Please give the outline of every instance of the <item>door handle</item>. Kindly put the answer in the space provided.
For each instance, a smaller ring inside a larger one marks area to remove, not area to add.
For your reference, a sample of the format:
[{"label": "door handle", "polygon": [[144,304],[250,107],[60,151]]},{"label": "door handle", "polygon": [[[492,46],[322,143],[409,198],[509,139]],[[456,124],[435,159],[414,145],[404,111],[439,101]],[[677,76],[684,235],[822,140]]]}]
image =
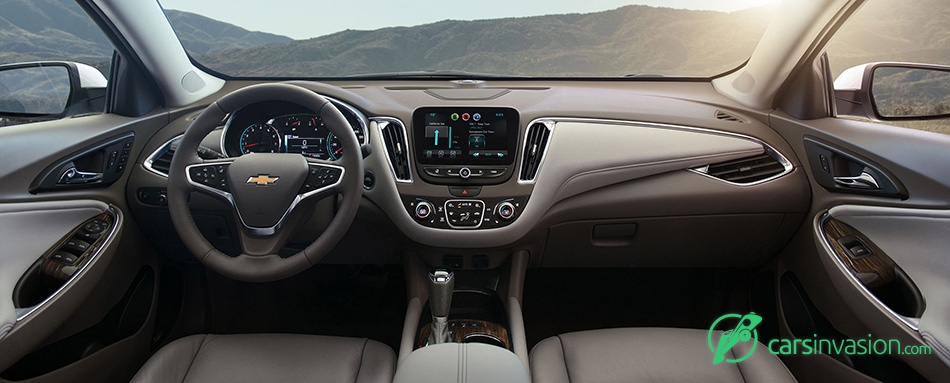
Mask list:
[{"label": "door handle", "polygon": [[851,177],[834,177],[834,182],[838,185],[843,187],[859,189],[875,190],[880,189],[879,185],[875,178],[869,173],[866,167],[859,176]]},{"label": "door handle", "polygon": [[71,166],[63,173],[58,183],[61,184],[77,184],[88,183],[98,181],[103,178],[103,173],[83,172],[77,170],[75,166]]}]

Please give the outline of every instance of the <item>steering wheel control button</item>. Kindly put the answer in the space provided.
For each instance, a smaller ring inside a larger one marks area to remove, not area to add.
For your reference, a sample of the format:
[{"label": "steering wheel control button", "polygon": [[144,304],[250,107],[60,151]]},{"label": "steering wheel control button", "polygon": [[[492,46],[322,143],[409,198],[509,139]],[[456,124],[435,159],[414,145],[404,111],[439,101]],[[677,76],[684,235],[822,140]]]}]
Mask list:
[{"label": "steering wheel control button", "polygon": [[304,194],[337,183],[342,175],[342,170],[338,168],[315,165],[311,165],[310,170],[302,188],[301,186],[300,194]]},{"label": "steering wheel control button", "polygon": [[455,228],[476,228],[480,226],[482,222],[482,218],[484,214],[484,203],[479,200],[450,200],[445,202],[445,213],[449,226]]},{"label": "steering wheel control button", "polygon": [[416,217],[420,219],[425,219],[431,216],[434,210],[434,206],[429,202],[421,202],[416,205],[415,212]]},{"label": "steering wheel control button", "polygon": [[515,206],[509,201],[499,203],[496,207],[496,213],[499,217],[504,220],[509,220],[513,218],[515,214],[516,210]]},{"label": "steering wheel control button", "polygon": [[208,165],[189,166],[188,171],[191,181],[215,189],[227,192],[229,192],[229,187],[227,179],[225,175],[229,164],[208,164]]},{"label": "steering wheel control button", "polygon": [[476,197],[480,193],[482,188],[479,186],[450,186],[448,187],[450,195],[457,197]]},{"label": "steering wheel control button", "polygon": [[462,167],[464,168],[459,169],[458,174],[461,178],[465,179],[469,178],[472,174],[472,170],[466,167]]}]

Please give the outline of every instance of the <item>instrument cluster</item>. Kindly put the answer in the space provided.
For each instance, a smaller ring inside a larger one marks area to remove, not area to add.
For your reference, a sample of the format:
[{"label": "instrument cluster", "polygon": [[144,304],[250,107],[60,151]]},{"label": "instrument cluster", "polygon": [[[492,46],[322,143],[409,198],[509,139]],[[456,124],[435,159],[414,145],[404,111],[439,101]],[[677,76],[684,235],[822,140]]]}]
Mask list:
[{"label": "instrument cluster", "polygon": [[[227,156],[234,157],[252,153],[296,153],[319,159],[334,161],[345,155],[338,137],[331,133],[320,116],[295,104],[279,102],[266,102],[252,105],[235,112],[229,117],[222,134],[222,146]],[[350,124],[360,144],[367,144],[366,131],[368,123],[366,117],[356,109],[339,101],[331,100]]]}]

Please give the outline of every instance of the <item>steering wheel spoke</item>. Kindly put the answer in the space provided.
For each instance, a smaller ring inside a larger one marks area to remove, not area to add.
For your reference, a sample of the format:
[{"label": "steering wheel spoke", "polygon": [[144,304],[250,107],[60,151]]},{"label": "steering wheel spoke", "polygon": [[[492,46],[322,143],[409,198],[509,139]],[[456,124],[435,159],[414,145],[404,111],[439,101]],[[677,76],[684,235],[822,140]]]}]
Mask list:
[{"label": "steering wheel spoke", "polygon": [[200,191],[223,197],[230,200],[230,185],[228,179],[228,168],[233,161],[216,161],[189,165],[186,168],[186,175],[189,185]]}]

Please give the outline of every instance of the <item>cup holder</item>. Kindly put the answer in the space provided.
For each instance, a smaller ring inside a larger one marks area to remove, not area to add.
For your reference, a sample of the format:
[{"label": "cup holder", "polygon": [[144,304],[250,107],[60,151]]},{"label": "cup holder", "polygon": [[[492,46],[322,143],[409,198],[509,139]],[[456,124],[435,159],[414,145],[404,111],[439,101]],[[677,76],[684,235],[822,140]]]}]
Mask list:
[{"label": "cup holder", "polygon": [[488,334],[476,333],[466,335],[462,340],[461,343],[479,343],[492,345],[503,348],[506,348],[505,344],[498,337]]}]

